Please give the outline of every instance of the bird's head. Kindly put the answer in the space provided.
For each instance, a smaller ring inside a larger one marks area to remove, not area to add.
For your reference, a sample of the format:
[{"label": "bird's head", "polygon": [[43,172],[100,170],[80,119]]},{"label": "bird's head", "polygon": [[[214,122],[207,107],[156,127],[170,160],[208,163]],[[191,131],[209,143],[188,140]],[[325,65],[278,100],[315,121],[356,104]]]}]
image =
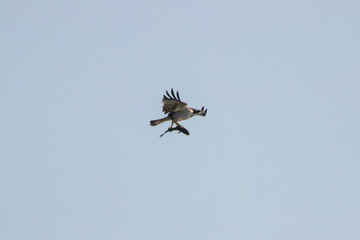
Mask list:
[{"label": "bird's head", "polygon": [[196,109],[192,108],[193,113],[191,114],[195,115],[199,115],[205,117],[207,112],[207,109],[204,108],[204,105],[201,109],[201,110]]}]

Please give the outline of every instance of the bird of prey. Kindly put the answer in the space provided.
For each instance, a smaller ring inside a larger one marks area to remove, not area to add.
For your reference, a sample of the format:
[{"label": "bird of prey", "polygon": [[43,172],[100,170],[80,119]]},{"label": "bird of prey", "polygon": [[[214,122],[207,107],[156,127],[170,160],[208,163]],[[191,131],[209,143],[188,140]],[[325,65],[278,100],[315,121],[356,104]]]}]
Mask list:
[{"label": "bird of prey", "polygon": [[[167,121],[171,121],[171,126],[168,128],[171,129],[174,123],[178,126],[182,128],[184,127],[179,124],[179,121],[186,120],[194,116],[201,116],[205,117],[207,112],[207,109],[201,108],[201,110],[194,109],[187,106],[187,103],[181,101],[178,91],[176,92],[176,96],[173,89],[171,89],[171,96],[168,91],[166,91],[166,95],[163,95],[163,100],[162,98],[163,106],[163,113],[168,114],[166,117],[159,119],[150,121],[150,126],[155,126],[162,123]],[[175,129],[178,130],[180,129]]]}]

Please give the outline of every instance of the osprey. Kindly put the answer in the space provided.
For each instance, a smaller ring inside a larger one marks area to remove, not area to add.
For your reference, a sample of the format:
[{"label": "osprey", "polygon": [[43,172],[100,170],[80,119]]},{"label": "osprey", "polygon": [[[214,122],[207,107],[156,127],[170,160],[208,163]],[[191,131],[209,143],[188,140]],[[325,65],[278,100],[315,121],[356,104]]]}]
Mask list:
[{"label": "osprey", "polygon": [[166,117],[156,120],[149,121],[151,126],[155,126],[164,122],[172,120],[171,121],[171,125],[169,129],[171,129],[174,123],[178,126],[182,128],[183,128],[179,123],[179,121],[186,120],[192,117],[197,115],[205,117],[207,112],[207,109],[201,108],[201,110],[194,109],[187,106],[187,103],[181,101],[178,91],[176,92],[176,96],[173,89],[171,89],[171,96],[168,91],[166,91],[166,95],[163,95],[163,100],[162,98],[163,106],[163,111],[165,114],[169,113]]}]

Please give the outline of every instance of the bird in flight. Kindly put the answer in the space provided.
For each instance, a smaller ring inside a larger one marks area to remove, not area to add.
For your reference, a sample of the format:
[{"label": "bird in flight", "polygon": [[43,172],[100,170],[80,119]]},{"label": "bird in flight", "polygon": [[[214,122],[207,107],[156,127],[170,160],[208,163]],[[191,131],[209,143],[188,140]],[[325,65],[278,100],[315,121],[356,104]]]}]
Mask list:
[{"label": "bird in flight", "polygon": [[[185,129],[187,131],[184,127],[179,124],[179,121],[185,120],[189,119],[194,116],[201,116],[205,117],[208,109],[204,109],[204,105],[200,110],[188,107],[186,102],[181,101],[178,91],[177,91],[175,96],[174,89],[171,89],[171,96],[167,90],[165,96],[164,94],[162,99],[163,105],[163,110],[164,114],[169,114],[165,117],[160,119],[150,121],[150,126],[155,126],[162,123],[167,121],[171,121],[171,125],[168,130],[178,130],[184,133],[185,131],[181,131],[181,129]],[[175,124],[178,126],[176,128],[172,128],[173,124]]]}]

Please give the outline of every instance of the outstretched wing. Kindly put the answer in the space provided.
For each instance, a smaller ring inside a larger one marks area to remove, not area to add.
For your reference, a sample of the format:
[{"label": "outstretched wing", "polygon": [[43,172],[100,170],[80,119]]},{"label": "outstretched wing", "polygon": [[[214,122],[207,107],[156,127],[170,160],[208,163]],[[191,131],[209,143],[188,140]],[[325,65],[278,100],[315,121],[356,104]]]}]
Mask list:
[{"label": "outstretched wing", "polygon": [[165,114],[171,112],[175,112],[181,110],[187,109],[187,103],[181,101],[180,98],[178,91],[176,92],[176,96],[173,90],[172,88],[171,91],[171,96],[168,91],[166,91],[166,95],[163,95],[163,99],[162,101],[164,105],[163,106],[163,110]]}]

